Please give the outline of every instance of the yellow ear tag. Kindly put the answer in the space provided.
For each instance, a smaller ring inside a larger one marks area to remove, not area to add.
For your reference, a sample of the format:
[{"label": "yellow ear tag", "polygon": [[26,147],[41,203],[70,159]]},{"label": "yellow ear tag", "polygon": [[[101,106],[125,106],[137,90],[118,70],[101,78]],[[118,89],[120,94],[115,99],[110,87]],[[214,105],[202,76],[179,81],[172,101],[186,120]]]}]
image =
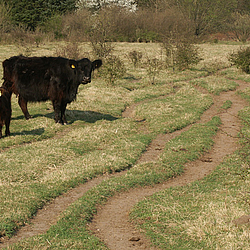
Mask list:
[{"label": "yellow ear tag", "polygon": [[0,92],[0,97],[2,94],[0,90]]},{"label": "yellow ear tag", "polygon": [[71,67],[73,69],[75,69],[75,65],[72,64]]}]

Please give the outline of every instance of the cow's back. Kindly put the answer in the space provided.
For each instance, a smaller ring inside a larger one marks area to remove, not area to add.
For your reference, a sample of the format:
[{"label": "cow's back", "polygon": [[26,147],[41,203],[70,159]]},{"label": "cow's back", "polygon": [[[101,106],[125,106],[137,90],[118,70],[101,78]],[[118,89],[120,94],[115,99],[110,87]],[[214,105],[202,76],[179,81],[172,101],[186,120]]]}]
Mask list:
[{"label": "cow's back", "polygon": [[68,59],[53,57],[31,57],[25,58],[26,57],[17,59],[13,72],[15,87],[17,91],[25,100],[30,101],[45,101],[49,99],[53,100],[61,98],[67,87],[67,84],[70,84],[70,78],[72,78],[70,72],[68,72],[69,64]]}]

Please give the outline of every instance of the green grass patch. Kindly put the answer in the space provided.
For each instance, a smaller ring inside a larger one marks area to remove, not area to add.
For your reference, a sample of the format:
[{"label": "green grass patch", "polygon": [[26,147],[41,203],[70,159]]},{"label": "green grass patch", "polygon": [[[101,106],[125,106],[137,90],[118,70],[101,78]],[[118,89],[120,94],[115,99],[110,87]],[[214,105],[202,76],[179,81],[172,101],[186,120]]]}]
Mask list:
[{"label": "green grass patch", "polygon": [[228,109],[232,106],[232,102],[230,100],[226,100],[228,101],[225,101],[221,107],[221,109],[227,110]]},{"label": "green grass patch", "polygon": [[235,81],[224,78],[217,75],[213,75],[205,78],[196,79],[189,82],[197,86],[200,86],[208,90],[209,92],[210,93],[214,93],[212,94],[218,95],[222,92],[224,91],[235,90],[238,85]]},{"label": "green grass patch", "polygon": [[[84,182],[88,179],[101,174],[124,170],[134,164],[151,139],[149,135],[139,134],[137,130],[137,124],[130,120],[117,120],[113,122],[103,120],[92,126],[80,127],[76,128],[60,138],[56,138],[12,148],[0,155],[0,177],[1,183],[0,187],[1,193],[0,202],[1,206],[0,221],[1,234],[11,234],[13,230],[34,214],[37,209],[43,205],[43,203],[52,198],[57,196],[71,187],[75,186],[80,182]],[[16,221],[17,225],[13,227]]]},{"label": "green grass patch", "polygon": [[168,133],[183,128],[189,124],[193,123],[199,119],[202,113],[212,105],[212,98],[209,96],[201,93],[196,90],[192,87],[188,85],[184,85],[181,89],[177,91],[175,95],[170,95],[165,98],[152,100],[147,102],[140,105],[136,108],[136,115],[137,119],[145,119],[149,124],[150,129],[156,133]]},{"label": "green grass patch", "polygon": [[[48,247],[49,244],[50,249],[65,249],[69,248],[80,249],[84,246],[85,249],[107,249],[97,238],[89,234],[86,227],[93,216],[98,205],[105,203],[108,198],[119,192],[125,191],[138,186],[154,185],[179,174],[183,171],[183,164],[200,156],[201,154],[212,146],[212,138],[216,133],[221,120],[216,117],[206,124],[201,124],[194,126],[188,131],[183,133],[168,143],[160,160],[155,163],[137,165],[130,169],[125,176],[117,177],[102,182],[101,184],[87,192],[83,197],[73,204],[64,213],[62,219],[45,234],[28,239],[14,246],[13,249],[25,248],[29,248],[33,249],[37,247],[41,248]],[[184,146],[193,155],[191,160],[188,153],[182,150],[176,151],[173,155],[168,153],[178,146],[179,148]]]},{"label": "green grass patch", "polygon": [[229,68],[228,68],[224,70],[219,72],[219,73],[221,76],[225,76],[230,79],[237,80],[241,80],[246,82],[250,82],[250,75],[243,72],[235,67],[231,67]]},{"label": "green grass patch", "polygon": [[247,88],[242,91],[238,91],[238,95],[239,94],[244,98],[250,102],[250,88],[249,87]]}]

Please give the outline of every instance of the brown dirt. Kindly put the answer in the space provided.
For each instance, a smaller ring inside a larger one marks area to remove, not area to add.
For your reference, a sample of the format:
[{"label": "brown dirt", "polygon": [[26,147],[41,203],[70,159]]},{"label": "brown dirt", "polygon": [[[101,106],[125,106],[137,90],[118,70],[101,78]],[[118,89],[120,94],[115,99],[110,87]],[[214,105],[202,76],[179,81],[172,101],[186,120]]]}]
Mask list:
[{"label": "brown dirt", "polygon": [[[198,160],[190,163],[186,165],[184,173],[180,176],[153,187],[140,188],[134,189],[126,193],[117,194],[115,197],[111,198],[105,206],[99,208],[97,214],[89,227],[111,250],[140,249],[158,249],[151,246],[148,240],[139,232],[134,227],[129,221],[128,214],[132,207],[138,202],[158,191],[171,187],[185,185],[196,180],[201,179],[215,169],[218,164],[222,162],[223,158],[227,155],[233,153],[238,147],[238,143],[237,135],[240,130],[240,122],[237,116],[239,110],[249,104],[234,93],[237,91],[230,91],[221,94],[220,96],[214,96],[214,105],[202,115],[200,122],[208,122],[213,116],[217,115],[221,116],[222,124],[219,131],[214,139],[214,145],[212,149]],[[2,239],[2,243],[0,243],[0,248],[8,246],[19,241],[24,238],[44,233],[53,225],[57,222],[62,212],[72,203],[82,196],[87,191],[100,183],[104,180],[113,176],[117,176],[117,174],[104,176],[91,180],[80,186],[57,198],[38,212],[36,216],[31,220],[29,225],[22,227],[12,239]],[[150,144],[147,150],[138,161],[138,163],[155,161],[163,149],[167,141],[190,129],[191,125],[183,129],[170,134],[158,135],[156,139]],[[231,108],[226,111],[221,111],[220,108],[226,100],[231,100],[233,104]],[[133,117],[134,108],[132,105],[124,114],[125,117]],[[248,84],[239,81],[238,90],[246,88]]]}]

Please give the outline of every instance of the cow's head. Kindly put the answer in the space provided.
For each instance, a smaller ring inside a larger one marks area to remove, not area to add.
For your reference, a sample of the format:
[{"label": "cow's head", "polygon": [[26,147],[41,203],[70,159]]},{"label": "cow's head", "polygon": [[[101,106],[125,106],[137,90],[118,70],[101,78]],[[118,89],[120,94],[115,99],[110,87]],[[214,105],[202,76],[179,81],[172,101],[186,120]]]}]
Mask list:
[{"label": "cow's head", "polygon": [[72,65],[71,67],[77,67],[78,73],[81,75],[79,75],[81,83],[84,84],[90,83],[91,81],[91,75],[92,71],[93,71],[98,68],[101,67],[102,63],[102,60],[96,60],[92,62],[89,59],[85,58],[78,61],[77,62],[77,66]]}]

